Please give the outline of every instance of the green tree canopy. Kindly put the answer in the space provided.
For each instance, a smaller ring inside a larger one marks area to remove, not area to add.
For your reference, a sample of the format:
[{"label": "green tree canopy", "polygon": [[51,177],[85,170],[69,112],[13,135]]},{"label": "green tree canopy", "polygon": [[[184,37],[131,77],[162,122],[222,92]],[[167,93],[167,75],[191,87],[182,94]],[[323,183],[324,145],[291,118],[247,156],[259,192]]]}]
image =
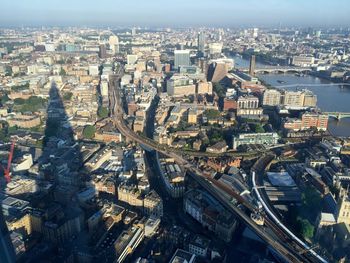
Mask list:
[{"label": "green tree canopy", "polygon": [[40,97],[34,96],[32,96],[25,100],[25,99],[18,98],[14,100],[15,104],[17,104],[19,107],[17,109],[22,112],[26,112],[30,111],[31,112],[35,112],[41,109],[46,108],[46,99],[44,99]]},{"label": "green tree canopy", "polygon": [[99,106],[98,112],[98,116],[101,118],[107,118],[108,116],[108,112],[109,114],[107,107],[105,107],[101,106],[100,108]]},{"label": "green tree canopy", "polygon": [[218,110],[212,109],[207,110],[205,111],[205,115],[210,119],[216,119],[220,117],[220,112]]},{"label": "green tree canopy", "polygon": [[260,123],[256,123],[251,125],[253,126],[252,128],[255,133],[264,133],[265,131],[263,127]]},{"label": "green tree canopy", "polygon": [[305,239],[311,239],[313,236],[314,230],[314,226],[308,221],[310,220],[299,218],[298,216],[297,221],[299,227],[300,233]]},{"label": "green tree canopy", "polygon": [[221,84],[217,82],[215,83],[213,83],[213,88],[214,92],[216,92],[219,97],[225,97],[225,96],[227,89]]},{"label": "green tree canopy", "polygon": [[0,97],[0,104],[4,104],[11,99],[7,96],[9,95],[5,93],[6,94],[1,94]]},{"label": "green tree canopy", "polygon": [[73,93],[71,92],[65,92],[63,95],[63,100],[67,101],[71,100],[71,99],[73,95]]},{"label": "green tree canopy", "polygon": [[26,100],[21,98],[18,98],[14,99],[14,101],[15,104],[21,105],[25,104]]},{"label": "green tree canopy", "polygon": [[59,73],[60,76],[65,76],[66,74],[66,72],[62,67]]},{"label": "green tree canopy", "polygon": [[25,83],[27,84],[12,86],[11,89],[12,90],[16,92],[17,92],[25,90],[29,88],[29,83]]},{"label": "green tree canopy", "polygon": [[86,125],[83,130],[83,137],[87,139],[91,139],[94,138],[96,130],[96,128],[94,126],[90,125]]}]

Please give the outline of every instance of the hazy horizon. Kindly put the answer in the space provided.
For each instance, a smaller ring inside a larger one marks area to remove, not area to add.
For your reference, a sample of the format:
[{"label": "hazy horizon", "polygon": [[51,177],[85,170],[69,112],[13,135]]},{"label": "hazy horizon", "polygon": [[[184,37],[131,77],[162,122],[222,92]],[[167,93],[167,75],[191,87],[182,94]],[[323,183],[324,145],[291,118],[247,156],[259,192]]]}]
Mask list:
[{"label": "hazy horizon", "polygon": [[53,26],[133,26],[164,27],[173,26],[180,27],[203,26],[223,26],[227,27],[252,26],[272,27],[277,26],[321,27],[342,26],[350,26],[350,8],[346,0],[336,0],[332,1],[322,0],[267,0],[263,1],[259,0],[220,0],[216,1],[202,0],[180,0],[173,2],[167,2],[158,0],[148,1],[137,0],[125,1],[101,0],[97,2],[90,0],[54,0],[48,1],[28,0],[8,1],[2,3],[2,15],[0,19],[0,26],[38,26],[42,25]]}]

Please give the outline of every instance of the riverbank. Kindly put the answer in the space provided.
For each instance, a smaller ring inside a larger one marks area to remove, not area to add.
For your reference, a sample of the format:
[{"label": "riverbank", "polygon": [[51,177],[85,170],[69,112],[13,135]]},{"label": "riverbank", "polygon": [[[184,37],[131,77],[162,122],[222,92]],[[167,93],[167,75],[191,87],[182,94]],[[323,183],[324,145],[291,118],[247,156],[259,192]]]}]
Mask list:
[{"label": "riverbank", "polygon": [[[346,86],[326,80],[310,75],[297,76],[293,74],[268,74],[264,75],[257,75],[263,82],[271,87],[282,88],[287,90],[308,89],[317,95],[317,104],[320,109],[325,112],[350,112],[350,86]],[[348,118],[337,120],[330,118],[328,128],[329,131],[333,136],[346,137],[350,136],[350,119]],[[283,84],[279,83],[283,80]]]}]

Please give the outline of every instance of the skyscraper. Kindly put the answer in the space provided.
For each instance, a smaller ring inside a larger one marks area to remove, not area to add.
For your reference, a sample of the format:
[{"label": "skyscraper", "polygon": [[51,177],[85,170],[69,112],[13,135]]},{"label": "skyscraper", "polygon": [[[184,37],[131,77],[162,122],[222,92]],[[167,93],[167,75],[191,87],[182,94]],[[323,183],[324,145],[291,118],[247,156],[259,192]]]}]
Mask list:
[{"label": "skyscraper", "polygon": [[253,28],[252,33],[252,37],[254,38],[258,37],[259,28],[258,30],[258,28]]},{"label": "skyscraper", "polygon": [[190,51],[188,50],[175,50],[174,53],[174,66],[177,71],[180,66],[190,66]]},{"label": "skyscraper", "polygon": [[252,55],[250,59],[249,74],[252,76],[256,75],[255,74],[255,55]]},{"label": "skyscraper", "polygon": [[198,52],[199,56],[204,56],[205,48],[206,37],[204,33],[203,32],[199,32],[198,37]]},{"label": "skyscraper", "polygon": [[106,46],[104,44],[100,44],[99,49],[99,58],[106,58],[107,55],[106,50]]},{"label": "skyscraper", "polygon": [[138,33],[137,32],[135,26],[133,29],[132,27],[132,33],[131,31],[133,37],[134,36]]}]

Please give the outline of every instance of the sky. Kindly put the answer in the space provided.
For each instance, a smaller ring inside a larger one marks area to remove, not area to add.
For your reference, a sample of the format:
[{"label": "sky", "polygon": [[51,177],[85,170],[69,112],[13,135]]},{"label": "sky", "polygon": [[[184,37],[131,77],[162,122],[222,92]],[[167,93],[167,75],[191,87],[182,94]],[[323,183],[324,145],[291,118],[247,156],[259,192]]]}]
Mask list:
[{"label": "sky", "polygon": [[341,26],[350,27],[350,7],[349,0],[122,0],[0,0],[0,26],[30,26],[45,25],[50,26],[55,25],[60,26],[126,26],[173,27],[208,26],[238,27],[251,26],[263,27],[276,26],[330,27],[335,26]]}]

